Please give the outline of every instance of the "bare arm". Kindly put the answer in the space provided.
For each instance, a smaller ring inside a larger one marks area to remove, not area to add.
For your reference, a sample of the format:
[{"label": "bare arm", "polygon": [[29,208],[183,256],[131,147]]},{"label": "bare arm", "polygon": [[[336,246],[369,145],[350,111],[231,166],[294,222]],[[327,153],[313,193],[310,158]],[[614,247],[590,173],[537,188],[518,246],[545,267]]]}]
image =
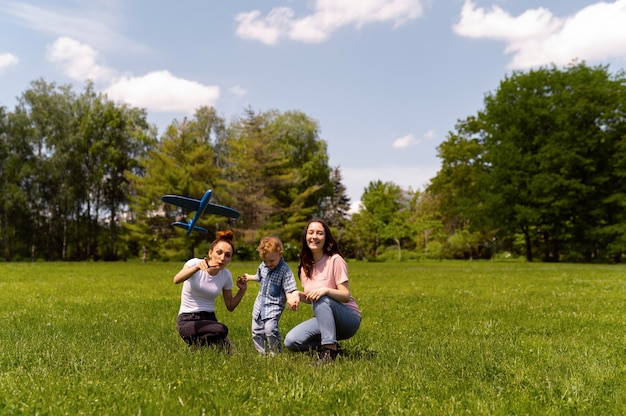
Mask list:
[{"label": "bare arm", "polygon": [[307,298],[307,296],[304,292],[300,291],[297,291],[296,294],[298,297],[300,302],[303,302],[309,304],[312,302]]},{"label": "bare arm", "polygon": [[308,303],[319,300],[322,296],[328,296],[337,301],[344,303],[350,301],[350,291],[348,281],[337,285],[337,289],[333,289],[325,287],[316,289],[306,294],[306,298],[308,301]]},{"label": "bare arm", "polygon": [[205,258],[195,266],[189,267],[184,266],[174,277],[174,283],[178,284],[188,279],[192,276],[198,271],[202,270],[212,275],[213,276],[219,272],[219,267],[209,265],[208,259]]},{"label": "bare arm", "polygon": [[257,276],[258,275],[251,275],[247,273],[244,273],[241,277],[247,281],[256,281],[258,282],[259,280]]},{"label": "bare arm", "polygon": [[190,267],[184,266],[174,277],[173,282],[174,284],[178,284],[183,282],[188,279],[192,276],[197,272],[201,270],[201,264],[205,262],[202,262],[197,265]]},{"label": "bare arm", "polygon": [[247,289],[247,282],[242,276],[238,278],[236,282],[239,289],[236,295],[233,296],[232,290],[225,289],[222,291],[224,300],[227,310],[232,312],[238,305],[242,299],[244,294]]}]

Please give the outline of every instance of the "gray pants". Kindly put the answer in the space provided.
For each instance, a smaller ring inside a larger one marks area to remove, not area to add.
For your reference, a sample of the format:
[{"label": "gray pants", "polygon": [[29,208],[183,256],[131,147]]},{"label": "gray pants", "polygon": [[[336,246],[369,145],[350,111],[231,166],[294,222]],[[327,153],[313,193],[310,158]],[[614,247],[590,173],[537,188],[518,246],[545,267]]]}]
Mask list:
[{"label": "gray pants", "polygon": [[282,345],[281,336],[278,325],[279,317],[265,319],[267,320],[255,319],[252,320],[252,337],[255,348],[261,354],[266,354],[269,349],[270,354],[280,353],[282,350]]}]

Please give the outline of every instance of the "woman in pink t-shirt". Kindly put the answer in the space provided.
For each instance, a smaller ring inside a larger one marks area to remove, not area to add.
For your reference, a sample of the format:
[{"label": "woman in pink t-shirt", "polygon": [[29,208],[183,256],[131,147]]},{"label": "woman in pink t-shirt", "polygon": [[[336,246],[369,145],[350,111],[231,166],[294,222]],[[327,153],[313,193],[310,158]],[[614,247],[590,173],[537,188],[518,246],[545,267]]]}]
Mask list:
[{"label": "woman in pink t-shirt", "polygon": [[357,332],[361,321],[361,313],[349,289],[347,265],[328,226],[322,220],[312,219],[306,226],[303,233],[298,272],[304,291],[299,293],[301,302],[313,304],[314,317],[294,327],[285,337],[285,347],[292,351],[306,351],[314,349],[319,351],[318,363],[326,363],[334,360],[337,355],[337,341],[350,338]]}]

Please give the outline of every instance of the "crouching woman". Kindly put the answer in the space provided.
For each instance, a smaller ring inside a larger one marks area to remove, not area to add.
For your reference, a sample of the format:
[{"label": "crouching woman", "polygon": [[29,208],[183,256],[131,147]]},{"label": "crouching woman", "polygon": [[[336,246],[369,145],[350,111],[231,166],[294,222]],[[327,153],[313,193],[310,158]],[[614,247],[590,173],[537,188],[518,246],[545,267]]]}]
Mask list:
[{"label": "crouching woman", "polygon": [[334,361],[338,353],[338,341],[350,338],[356,334],[361,322],[361,312],[350,292],[347,265],[327,224],[319,219],[312,219],[305,228],[302,237],[302,245],[298,268],[298,275],[302,283],[303,291],[299,293],[301,302],[312,304],[314,317],[297,325],[285,336],[285,347],[292,351],[319,350],[318,365]]}]

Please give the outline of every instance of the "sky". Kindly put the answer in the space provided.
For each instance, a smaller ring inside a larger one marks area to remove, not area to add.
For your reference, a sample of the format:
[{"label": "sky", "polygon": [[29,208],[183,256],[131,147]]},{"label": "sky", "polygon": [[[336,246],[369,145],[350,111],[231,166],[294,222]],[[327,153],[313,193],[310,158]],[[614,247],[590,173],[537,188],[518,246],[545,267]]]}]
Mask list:
[{"label": "sky", "polygon": [[247,1],[84,0],[26,1],[0,0],[0,105],[12,112],[19,98],[35,80],[70,86],[81,94],[88,79],[110,99],[146,109],[149,122],[157,126],[160,135],[171,122],[191,117],[199,106],[213,106],[226,121],[242,116],[248,107],[256,111],[301,111],[319,124],[320,138],[327,142],[330,167],[339,167],[352,204],[357,204],[370,181],[392,182],[406,190],[421,191],[441,168],[436,149],[455,128],[456,123],[482,110],[485,95],[496,91],[502,79],[515,72],[554,65],[564,68],[570,63],[583,61],[590,65],[608,65],[611,74],[626,68],[626,0],[608,1],[557,0],[281,0]]}]

